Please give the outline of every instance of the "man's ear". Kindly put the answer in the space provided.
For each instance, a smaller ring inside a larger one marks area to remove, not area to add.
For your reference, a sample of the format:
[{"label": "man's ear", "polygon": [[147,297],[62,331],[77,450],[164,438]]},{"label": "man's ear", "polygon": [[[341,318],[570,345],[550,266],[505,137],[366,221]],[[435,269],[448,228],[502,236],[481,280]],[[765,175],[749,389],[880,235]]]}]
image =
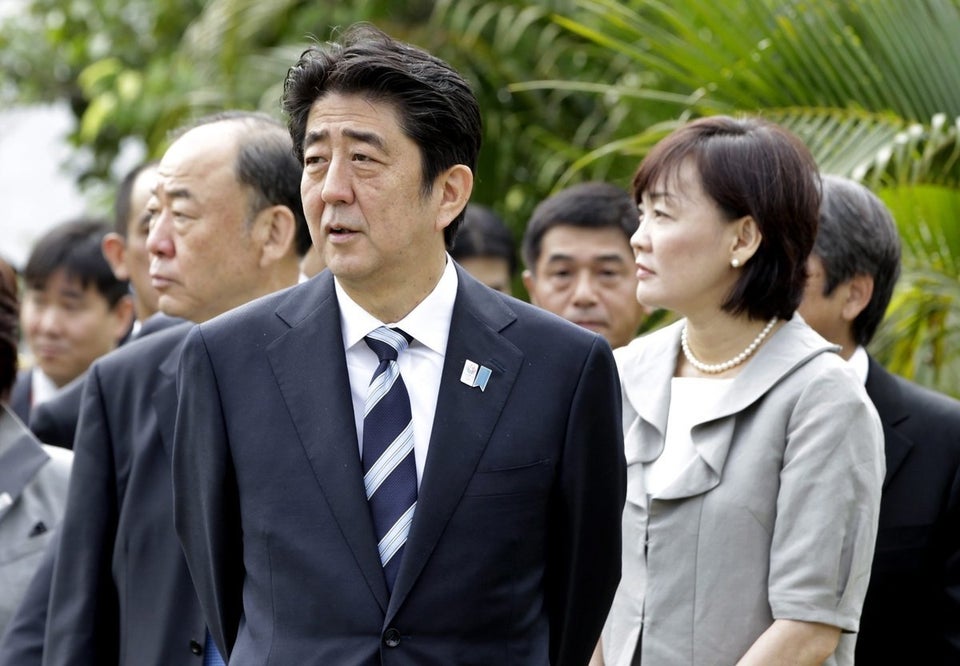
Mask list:
[{"label": "man's ear", "polygon": [[536,279],[531,270],[526,269],[522,272],[521,276],[523,284],[530,298],[532,304],[538,305],[536,295]]},{"label": "man's ear", "polygon": [[123,281],[129,280],[130,274],[125,262],[126,243],[124,238],[119,234],[115,232],[108,232],[102,240],[101,247],[102,252],[112,271],[117,279]]},{"label": "man's ear", "polygon": [[846,296],[841,309],[841,314],[846,321],[851,322],[868,306],[872,297],[874,286],[874,280],[872,276],[865,274],[858,274],[849,279],[846,283]]},{"label": "man's ear", "polygon": [[260,211],[254,221],[253,238],[260,244],[261,254],[261,267],[265,267],[270,264],[295,254],[296,232],[296,218],[294,214],[288,207],[281,205],[274,205]]},{"label": "man's ear", "polygon": [[752,216],[748,215],[731,222],[733,235],[730,247],[730,262],[736,261],[736,266],[744,266],[758,250],[763,237],[758,225]]},{"label": "man's ear", "polygon": [[473,188],[473,174],[470,168],[460,163],[449,168],[439,176],[435,182],[435,188],[439,188],[440,197],[436,231],[441,231],[451,224],[456,217],[467,205]]},{"label": "man's ear", "polygon": [[113,338],[118,344],[130,330],[133,324],[135,318],[135,314],[133,298],[129,295],[125,295],[115,304],[111,310],[110,315],[113,319]]}]

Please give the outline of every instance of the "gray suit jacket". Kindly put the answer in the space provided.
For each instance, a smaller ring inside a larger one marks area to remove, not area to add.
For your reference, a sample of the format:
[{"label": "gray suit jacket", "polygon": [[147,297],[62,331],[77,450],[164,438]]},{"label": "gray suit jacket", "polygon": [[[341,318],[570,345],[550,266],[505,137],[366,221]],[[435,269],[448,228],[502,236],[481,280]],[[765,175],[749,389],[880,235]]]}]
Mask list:
[{"label": "gray suit jacket", "polygon": [[[458,269],[459,280],[432,433],[413,522],[392,594],[388,595],[367,503],[333,279],[328,271],[290,290],[254,302],[195,328],[185,345],[179,376],[180,397],[174,452],[176,524],[212,632],[233,666],[371,666],[382,664],[421,666],[583,666],[592,651],[619,577],[620,519],[624,488],[620,400],[611,350],[602,338],[533,307],[491,291]],[[493,370],[485,391],[460,382],[461,372],[469,359]]]},{"label": "gray suit jacket", "polygon": [[41,446],[17,417],[4,405],[0,404],[0,591],[0,635],[9,622],[32,577],[41,560],[45,548],[60,523],[66,499],[72,455],[69,451]]},{"label": "gray suit jacket", "polygon": [[[616,352],[623,390],[628,489],[624,518],[624,575],[605,630],[604,652],[611,666],[629,665],[642,623],[642,663],[700,666],[735,663],[776,618],[821,622],[855,632],[869,576],[883,474],[882,436],[879,419],[856,376],[830,345],[796,316],[774,334],[728,386],[719,385],[713,403],[683,406],[698,412],[691,434],[697,458],[655,498],[647,497],[643,468],[657,459],[663,450],[682,321],[639,339]],[[826,664],[852,664],[853,635],[849,635]]]}]

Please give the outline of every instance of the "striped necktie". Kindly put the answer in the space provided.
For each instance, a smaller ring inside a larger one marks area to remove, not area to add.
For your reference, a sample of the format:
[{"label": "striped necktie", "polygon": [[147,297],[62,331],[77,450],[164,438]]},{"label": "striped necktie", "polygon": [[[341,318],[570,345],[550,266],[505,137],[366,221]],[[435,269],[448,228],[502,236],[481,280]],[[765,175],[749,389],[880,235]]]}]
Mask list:
[{"label": "striped necktie", "polygon": [[404,332],[381,326],[364,338],[366,343],[378,356],[379,364],[370,383],[364,409],[362,456],[364,483],[379,547],[379,553],[388,589],[392,591],[417,501],[417,485],[412,418],[409,397],[397,363],[398,354],[408,347],[410,339]]},{"label": "striped necktie", "polygon": [[220,654],[208,630],[206,633],[205,642],[203,653],[203,666],[226,666],[225,661]]}]

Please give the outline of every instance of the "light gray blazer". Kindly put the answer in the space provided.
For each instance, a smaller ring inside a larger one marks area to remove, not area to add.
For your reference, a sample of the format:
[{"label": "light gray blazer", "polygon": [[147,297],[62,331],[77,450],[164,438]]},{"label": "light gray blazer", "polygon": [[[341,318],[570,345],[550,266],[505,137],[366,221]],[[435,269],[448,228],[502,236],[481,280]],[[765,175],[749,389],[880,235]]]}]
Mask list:
[{"label": "light gray blazer", "polygon": [[[776,618],[821,622],[855,633],[867,585],[876,534],[884,461],[881,423],[859,380],[831,345],[795,316],[766,342],[692,429],[697,459],[656,498],[649,499],[644,489],[643,468],[657,459],[663,446],[682,321],[638,339],[615,353],[622,382],[628,488],[623,520],[623,576],[602,637],[607,666],[629,666],[642,624],[642,662],[644,666],[732,666]],[[830,665],[852,665],[855,634],[845,633]]]},{"label": "light gray blazer", "polygon": [[44,549],[61,520],[66,500],[67,489],[73,453],[66,449],[42,446],[19,419],[4,405],[0,405],[0,636],[12,616],[41,560]]}]

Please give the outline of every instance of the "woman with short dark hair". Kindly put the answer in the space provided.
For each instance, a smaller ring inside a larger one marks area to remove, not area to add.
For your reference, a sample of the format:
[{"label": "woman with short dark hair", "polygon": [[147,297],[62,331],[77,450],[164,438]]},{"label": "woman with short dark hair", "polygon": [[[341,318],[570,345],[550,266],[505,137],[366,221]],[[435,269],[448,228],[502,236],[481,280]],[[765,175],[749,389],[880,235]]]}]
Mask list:
[{"label": "woman with short dark hair", "polygon": [[641,224],[631,241],[636,257],[639,302],[679,313],[683,319],[616,351],[623,391],[628,490],[624,519],[623,575],[603,639],[606,663],[618,666],[718,666],[779,663],[851,665],[859,615],[869,576],[884,465],[880,422],[861,385],[832,346],[794,315],[803,293],[806,259],[816,238],[820,179],[812,156],[797,138],[772,122],[722,117],[703,118],[681,127],[658,144],[642,162],[633,183]]}]

